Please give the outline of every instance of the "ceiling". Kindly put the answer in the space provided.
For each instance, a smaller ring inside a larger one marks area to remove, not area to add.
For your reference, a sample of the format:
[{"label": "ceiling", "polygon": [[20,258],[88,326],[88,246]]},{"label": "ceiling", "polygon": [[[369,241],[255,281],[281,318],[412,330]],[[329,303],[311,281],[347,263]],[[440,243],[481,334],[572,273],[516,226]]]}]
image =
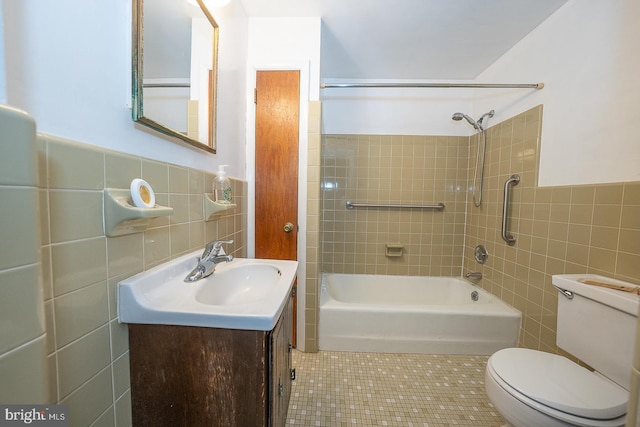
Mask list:
[{"label": "ceiling", "polygon": [[321,79],[415,79],[472,80],[564,4],[568,0],[240,0],[249,17],[322,17]]}]

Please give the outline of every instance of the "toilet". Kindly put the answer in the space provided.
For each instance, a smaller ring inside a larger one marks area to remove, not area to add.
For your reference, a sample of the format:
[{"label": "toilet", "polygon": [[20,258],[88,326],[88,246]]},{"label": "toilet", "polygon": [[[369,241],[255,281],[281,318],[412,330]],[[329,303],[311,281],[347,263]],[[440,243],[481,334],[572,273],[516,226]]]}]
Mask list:
[{"label": "toilet", "polygon": [[507,348],[494,353],[488,360],[485,375],[485,388],[489,399],[507,422],[514,427],[591,426],[603,427],[625,426],[635,340],[635,333],[640,297],[634,292],[626,292],[605,287],[611,285],[637,287],[633,284],[596,275],[554,275],[551,282],[558,290],[557,346],[592,367],[594,371],[585,368],[563,356],[524,348]]}]

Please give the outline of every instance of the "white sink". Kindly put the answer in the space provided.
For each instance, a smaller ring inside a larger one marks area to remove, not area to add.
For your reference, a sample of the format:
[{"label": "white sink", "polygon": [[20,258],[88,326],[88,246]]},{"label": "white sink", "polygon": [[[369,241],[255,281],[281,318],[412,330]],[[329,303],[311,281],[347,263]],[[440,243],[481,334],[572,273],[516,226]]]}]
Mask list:
[{"label": "white sink", "polygon": [[229,266],[229,268],[215,272],[214,286],[201,286],[196,295],[196,300],[204,304],[229,306],[253,303],[267,298],[279,282],[282,274],[280,269],[276,265],[269,263],[260,263],[256,262]]},{"label": "white sink", "polygon": [[196,266],[201,250],[181,257],[121,281],[118,285],[117,301],[119,322],[127,323],[178,325],[253,330],[272,330],[283,309],[294,282],[298,263],[294,261],[235,258],[232,262],[218,264],[214,273],[210,276],[192,283],[184,283],[184,278]]}]

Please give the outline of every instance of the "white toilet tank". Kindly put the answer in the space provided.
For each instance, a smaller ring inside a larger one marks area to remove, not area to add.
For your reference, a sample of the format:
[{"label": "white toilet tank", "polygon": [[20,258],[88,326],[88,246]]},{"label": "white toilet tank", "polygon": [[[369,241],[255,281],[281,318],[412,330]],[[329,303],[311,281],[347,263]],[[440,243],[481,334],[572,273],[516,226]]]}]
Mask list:
[{"label": "white toilet tank", "polygon": [[[556,342],[558,346],[588,364],[598,372],[628,390],[630,386],[631,369],[635,343],[635,334],[640,296],[635,292],[627,292],[582,282],[594,282],[600,284],[637,288],[637,285],[603,276],[587,274],[577,274],[573,275],[552,275],[552,282],[555,287],[560,289],[558,301],[557,337]],[[571,298],[561,290],[567,291],[571,294]]]}]

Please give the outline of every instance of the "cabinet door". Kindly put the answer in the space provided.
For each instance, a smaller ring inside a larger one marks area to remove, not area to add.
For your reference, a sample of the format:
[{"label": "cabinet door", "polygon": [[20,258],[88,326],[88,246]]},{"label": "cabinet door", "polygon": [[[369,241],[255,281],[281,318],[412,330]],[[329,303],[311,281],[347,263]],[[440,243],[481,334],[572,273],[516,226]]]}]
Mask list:
[{"label": "cabinet door", "polygon": [[273,331],[271,345],[272,376],[271,377],[271,397],[270,401],[271,413],[271,426],[276,427],[281,427],[285,426],[288,407],[291,391],[291,348],[292,324],[292,301],[290,297],[281,316],[281,317]]}]

